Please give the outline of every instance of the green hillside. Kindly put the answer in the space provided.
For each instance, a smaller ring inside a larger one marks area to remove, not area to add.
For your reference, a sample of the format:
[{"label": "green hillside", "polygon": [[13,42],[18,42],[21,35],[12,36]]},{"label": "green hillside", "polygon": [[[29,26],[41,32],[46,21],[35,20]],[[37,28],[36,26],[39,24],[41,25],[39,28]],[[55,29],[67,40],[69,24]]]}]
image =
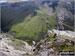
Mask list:
[{"label": "green hillside", "polygon": [[[1,8],[2,10],[1,10],[1,27],[2,27],[2,29],[5,32],[9,31],[10,28],[14,25],[23,22],[25,17],[27,17],[29,14],[35,13],[34,10],[38,9],[38,7],[34,4],[34,2],[31,2],[31,4],[29,2],[25,2],[25,3],[22,2],[23,3],[19,2],[19,3],[12,3],[12,4],[8,4],[4,6],[2,5],[2,7]],[[34,5],[32,5],[33,3]],[[28,3],[26,4],[26,3]],[[35,5],[35,6],[34,5]]]},{"label": "green hillside", "polygon": [[56,16],[54,14],[50,16],[45,15],[47,16],[41,15],[36,14],[38,15],[34,16],[30,15],[26,18],[25,18],[24,22],[18,24],[13,26],[12,27],[10,31],[10,32],[14,32],[12,31],[16,32],[15,36],[13,37],[17,38],[24,39],[29,39],[38,40],[45,37],[47,32],[47,30],[52,29],[57,27],[55,27],[56,23]]},{"label": "green hillside", "polygon": [[[60,30],[72,30],[73,32],[74,28],[74,20],[73,16],[74,16],[73,10],[75,10],[71,8],[73,8],[73,2],[68,2],[71,4],[68,4],[68,3],[64,1],[64,2],[59,0],[58,2],[52,1],[53,2],[47,1],[40,1],[42,2],[36,1],[37,2],[31,1],[24,2],[14,3],[7,3],[1,4],[1,9],[2,7],[1,14],[2,12],[1,17],[1,30],[6,33],[8,33],[14,36],[14,38],[26,40],[26,39],[29,40],[27,39],[35,40],[39,40],[45,38],[48,30],[59,28],[57,29]],[[61,22],[63,23],[60,23]],[[63,29],[62,28],[63,26]]]}]

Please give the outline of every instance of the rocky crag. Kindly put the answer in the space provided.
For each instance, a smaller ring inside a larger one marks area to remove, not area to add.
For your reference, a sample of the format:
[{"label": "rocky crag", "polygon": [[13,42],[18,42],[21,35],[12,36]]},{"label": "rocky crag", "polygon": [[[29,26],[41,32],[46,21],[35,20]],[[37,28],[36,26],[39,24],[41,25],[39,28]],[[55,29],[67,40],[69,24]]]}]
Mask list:
[{"label": "rocky crag", "polygon": [[33,46],[31,46],[26,42],[20,41],[22,40],[17,40],[13,41],[8,37],[0,35],[0,55],[3,56],[21,56],[32,55],[33,54],[32,47]]},{"label": "rocky crag", "polygon": [[47,37],[46,38],[39,41],[40,42],[30,41],[31,40],[27,41],[26,39],[26,41],[15,39],[10,38],[6,35],[4,34],[0,34],[0,55],[3,56],[60,56],[59,51],[63,51],[61,50],[66,51],[74,51],[75,49],[74,50],[75,38],[75,32],[69,31],[61,31],[57,30],[53,29],[55,30],[48,30]]}]

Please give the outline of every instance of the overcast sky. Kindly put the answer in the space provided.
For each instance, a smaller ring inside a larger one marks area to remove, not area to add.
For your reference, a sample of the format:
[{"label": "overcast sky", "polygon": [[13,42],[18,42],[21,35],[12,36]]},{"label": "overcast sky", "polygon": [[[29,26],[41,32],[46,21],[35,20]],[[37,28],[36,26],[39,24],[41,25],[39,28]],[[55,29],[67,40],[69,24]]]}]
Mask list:
[{"label": "overcast sky", "polygon": [[0,2],[6,2],[8,0],[0,0]]},{"label": "overcast sky", "polygon": [[[21,1],[19,0],[0,0],[0,3],[10,1]],[[27,0],[20,0],[23,1],[29,1]]]}]

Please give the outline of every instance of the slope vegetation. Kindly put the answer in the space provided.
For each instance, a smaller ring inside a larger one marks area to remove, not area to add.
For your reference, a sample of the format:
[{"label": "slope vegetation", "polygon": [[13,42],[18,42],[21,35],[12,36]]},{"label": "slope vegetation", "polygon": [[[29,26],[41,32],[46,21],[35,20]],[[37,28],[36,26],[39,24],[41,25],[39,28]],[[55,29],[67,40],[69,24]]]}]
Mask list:
[{"label": "slope vegetation", "polygon": [[10,31],[11,32],[16,32],[15,36],[13,37],[19,38],[24,40],[25,39],[29,39],[38,40],[44,38],[45,38],[46,34],[49,28],[50,29],[57,28],[55,27],[56,23],[56,16],[55,15],[47,16],[42,16],[38,15],[34,16],[29,15],[27,18],[25,18],[24,22],[18,24],[13,26]]}]

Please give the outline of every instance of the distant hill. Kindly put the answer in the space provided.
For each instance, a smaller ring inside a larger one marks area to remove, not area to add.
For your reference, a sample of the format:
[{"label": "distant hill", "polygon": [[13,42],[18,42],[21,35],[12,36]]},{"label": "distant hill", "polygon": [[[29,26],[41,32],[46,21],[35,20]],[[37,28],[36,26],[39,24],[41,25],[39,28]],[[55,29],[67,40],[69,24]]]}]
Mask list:
[{"label": "distant hill", "polygon": [[73,32],[74,28],[74,18],[73,16],[75,15],[73,11],[74,11],[74,6],[73,6],[75,2],[74,1],[70,1],[60,0],[55,1],[49,0],[51,1],[47,0],[49,1],[38,1],[40,0],[36,1],[38,0],[34,1],[21,2],[13,3],[3,3],[1,4],[2,12],[1,10],[2,14],[1,19],[2,19],[1,24],[2,31],[13,34],[14,38],[23,39],[23,40],[27,39],[38,40],[46,37],[46,34],[48,30],[55,29],[61,29],[61,31],[63,27],[63,30],[72,30]]},{"label": "distant hill", "polygon": [[2,23],[2,30],[4,31],[8,31],[11,25],[12,26],[14,24],[20,23],[20,22],[24,21],[24,18],[28,15],[34,13],[34,10],[37,9],[38,9],[38,8],[34,2],[20,2],[16,3],[3,3],[1,7],[2,11],[1,9],[1,13],[2,17],[1,15]]}]

